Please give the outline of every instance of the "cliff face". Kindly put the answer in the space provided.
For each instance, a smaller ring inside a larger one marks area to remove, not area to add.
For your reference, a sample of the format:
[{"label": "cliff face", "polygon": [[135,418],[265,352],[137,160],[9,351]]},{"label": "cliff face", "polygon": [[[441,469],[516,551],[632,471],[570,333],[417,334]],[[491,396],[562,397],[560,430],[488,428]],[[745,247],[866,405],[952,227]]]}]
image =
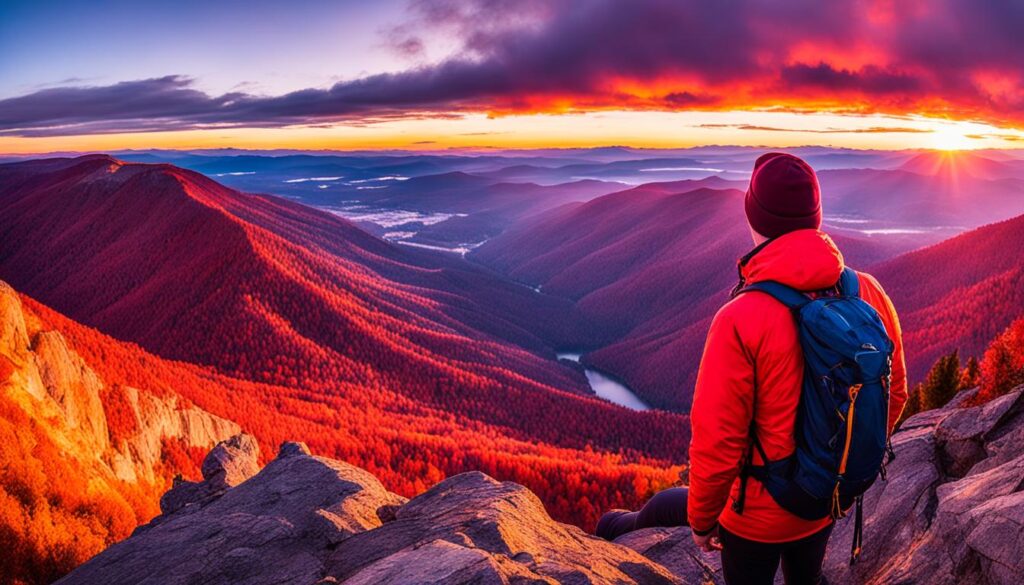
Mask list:
[{"label": "cliff face", "polygon": [[49,583],[113,543],[126,537],[135,526],[156,514],[156,499],[175,472],[196,470],[190,452],[205,450],[240,431],[238,425],[187,405],[169,390],[158,393],[108,382],[77,353],[61,332],[48,328],[38,314],[27,308],[12,288],[0,281],[0,543],[0,582]]},{"label": "cliff face", "polygon": [[118,478],[127,481],[135,481],[140,478],[147,480],[153,480],[153,470],[161,461],[163,442],[169,439],[179,440],[187,447],[205,449],[238,432],[240,428],[235,423],[213,415],[193,406],[183,407],[176,396],[160,397],[132,387],[121,387],[134,427],[136,431],[115,444],[105,458]]},{"label": "cliff face", "polygon": [[[183,406],[175,395],[160,396],[132,387],[109,387],[68,344],[60,332],[41,330],[32,315],[25,312],[15,291],[7,283],[0,282],[0,358],[9,364],[6,380],[2,381],[4,397],[18,405],[34,419],[45,426],[72,457],[96,461],[99,475],[131,482],[142,480],[154,482],[156,468],[160,465],[163,443],[167,440],[179,440],[184,447],[208,449],[220,441],[239,432],[239,425],[190,406]],[[117,393],[118,404],[125,406],[118,415],[125,419],[117,422],[127,430],[113,438],[103,400]]]},{"label": "cliff face", "polygon": [[[609,543],[551,519],[536,496],[524,487],[473,472],[450,477],[410,501],[388,492],[371,474],[345,463],[311,455],[303,444],[287,443],[273,461],[258,471],[255,440],[242,434],[217,446],[203,463],[203,482],[178,482],[162,501],[163,514],[68,575],[61,583],[184,583],[403,584],[641,584],[722,583],[718,557],[696,551],[687,528],[640,530]],[[836,530],[825,566],[830,583],[984,583],[1013,584],[1024,582],[1021,546],[1024,522],[1024,387],[984,406],[962,407],[973,396],[966,392],[946,408],[913,416],[893,438],[897,458],[865,498],[866,530],[864,554],[852,569],[848,564],[852,519],[842,520]]]}]

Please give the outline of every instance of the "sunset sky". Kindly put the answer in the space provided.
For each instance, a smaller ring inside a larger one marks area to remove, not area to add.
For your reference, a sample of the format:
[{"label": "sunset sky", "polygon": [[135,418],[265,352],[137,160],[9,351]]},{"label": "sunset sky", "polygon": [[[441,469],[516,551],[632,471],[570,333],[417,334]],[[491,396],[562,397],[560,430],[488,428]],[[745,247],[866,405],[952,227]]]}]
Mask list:
[{"label": "sunset sky", "polygon": [[139,148],[309,148],[318,149],[585,146],[617,144],[664,147],[710,144],[790,145],[814,144],[869,148],[1010,148],[1024,145],[1024,3],[995,0],[871,1],[490,0],[281,2],[19,2],[0,4],[0,153]]}]

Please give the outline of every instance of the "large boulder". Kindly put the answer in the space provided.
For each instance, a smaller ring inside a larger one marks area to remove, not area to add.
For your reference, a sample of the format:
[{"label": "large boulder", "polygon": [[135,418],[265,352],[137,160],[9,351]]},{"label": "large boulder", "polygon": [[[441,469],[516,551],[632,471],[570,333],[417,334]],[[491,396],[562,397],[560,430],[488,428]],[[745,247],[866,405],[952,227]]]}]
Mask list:
[{"label": "large boulder", "polygon": [[[107,549],[62,579],[63,584],[183,584],[187,583],[308,584],[317,582],[324,574],[324,560],[333,546],[360,532],[381,526],[377,509],[402,504],[404,499],[387,491],[373,475],[348,464],[310,455],[302,450],[290,450],[278,456],[253,477],[207,502],[175,510],[136,530],[131,537]],[[232,441],[243,446],[246,441]]]},{"label": "large boulder", "polygon": [[217,444],[204,459],[201,470],[204,481],[220,489],[227,489],[238,485],[258,473],[259,469],[258,461],[259,449],[256,439],[249,434],[239,434]]},{"label": "large boulder", "polygon": [[849,547],[852,538],[853,514],[838,523],[826,561],[826,573],[831,584],[928,583],[938,585],[962,583],[1024,583],[1022,503],[1024,499],[1024,389],[1020,389],[981,406],[966,407],[970,400],[959,399],[945,407],[911,417],[892,438],[897,457],[887,468],[887,478],[878,480],[864,497],[865,523],[864,550],[857,564],[849,566]]},{"label": "large boulder", "polygon": [[[682,583],[671,572],[630,549],[594,537],[577,528],[556,522],[550,518],[537,496],[523,486],[508,482],[499,482],[481,473],[472,472],[450,477],[397,510],[394,520],[377,529],[358,534],[340,544],[329,560],[327,573],[341,583],[377,583],[381,585],[413,583],[509,583],[637,584],[652,585]],[[421,550],[426,547],[451,564],[444,567],[439,559],[433,567],[406,566],[405,573],[395,559],[427,558]],[[423,581],[411,577],[421,573]]]},{"label": "large boulder", "polygon": [[201,467],[203,480],[198,482],[186,481],[180,478],[175,478],[172,488],[161,497],[160,506],[164,517],[154,521],[160,522],[170,514],[191,505],[202,505],[223,494],[227,489],[237,486],[258,473],[259,446],[255,438],[247,434],[237,434],[217,444],[206,456]]},{"label": "large boulder", "polygon": [[955,477],[964,477],[973,466],[989,456],[985,446],[991,439],[990,433],[1004,429],[1005,423],[1024,410],[1024,393],[1014,392],[977,407],[948,409],[952,412],[936,425],[935,433],[940,451],[941,461],[946,474]]}]

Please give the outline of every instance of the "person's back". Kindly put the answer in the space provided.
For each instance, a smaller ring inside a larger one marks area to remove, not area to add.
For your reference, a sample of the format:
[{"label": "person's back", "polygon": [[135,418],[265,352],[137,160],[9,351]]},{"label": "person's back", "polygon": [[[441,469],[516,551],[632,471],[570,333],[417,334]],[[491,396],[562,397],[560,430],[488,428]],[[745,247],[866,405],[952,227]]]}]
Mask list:
[{"label": "person's back", "polygon": [[[723,570],[727,583],[771,583],[781,559],[788,583],[815,583],[818,578],[833,520],[830,515],[817,520],[804,520],[779,505],[758,480],[747,480],[739,511],[741,465],[751,449],[751,437],[754,432],[770,461],[782,460],[796,450],[795,430],[804,372],[804,362],[793,312],[770,295],[750,292],[737,295],[715,315],[706,343],[691,411],[690,480],[688,518],[696,543],[708,549],[717,547],[709,537],[717,527],[723,553]],[[814,295],[836,287],[845,266],[842,255],[828,236],[820,231],[821,211],[817,180],[809,166],[795,157],[775,153],[759,158],[746,199],[747,216],[757,247],[740,261],[740,289],[753,283],[771,281]],[[906,381],[900,330],[895,310],[876,279],[858,272],[859,296],[876,310],[894,345],[887,430],[891,433],[906,400]],[[753,465],[763,465],[762,457],[753,449]]]}]

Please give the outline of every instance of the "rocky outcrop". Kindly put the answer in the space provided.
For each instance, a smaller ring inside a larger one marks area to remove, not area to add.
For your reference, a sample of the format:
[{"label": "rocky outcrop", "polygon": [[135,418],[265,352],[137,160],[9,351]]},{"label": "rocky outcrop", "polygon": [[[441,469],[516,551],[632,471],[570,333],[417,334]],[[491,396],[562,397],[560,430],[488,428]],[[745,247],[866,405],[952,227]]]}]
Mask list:
[{"label": "rocky outcrop", "polygon": [[826,566],[830,583],[927,583],[937,585],[963,583],[1018,584],[1024,582],[1024,446],[1024,387],[982,406],[964,407],[974,395],[968,390],[945,408],[922,413],[908,419],[892,439],[897,457],[888,468],[887,480],[880,479],[865,496],[865,548],[859,561],[852,568],[848,564],[848,548],[852,534],[852,519],[842,520],[834,534]]},{"label": "rocky outcrop", "polygon": [[123,386],[117,390],[122,393],[132,418],[133,432],[116,443],[105,457],[118,478],[125,481],[152,480],[154,471],[162,459],[164,441],[168,439],[180,440],[184,445],[191,447],[208,448],[223,439],[239,433],[240,429],[236,423],[213,415],[193,406],[183,407],[176,395],[159,396],[130,386]]},{"label": "rocky outcrop", "polygon": [[325,564],[331,550],[351,536],[383,525],[377,510],[404,503],[404,499],[387,491],[374,476],[350,465],[310,455],[306,449],[288,446],[259,473],[232,488],[228,485],[251,472],[254,455],[247,446],[255,444],[250,437],[240,437],[218,446],[204,462],[205,479],[186,491],[196,497],[190,501],[178,485],[175,506],[135,532],[132,537],[107,549],[59,582],[73,584],[116,583],[315,583],[325,576]]},{"label": "rocky outcrop", "polygon": [[[603,584],[608,583],[669,584],[682,582],[669,571],[628,548],[609,543],[588,535],[578,528],[555,522],[549,517],[538,497],[524,487],[510,482],[499,482],[477,471],[450,477],[398,509],[394,520],[377,529],[358,534],[340,544],[328,558],[326,575],[342,583],[402,584],[407,583],[503,583],[510,582]],[[406,562],[417,559],[434,561],[411,565]]]},{"label": "rocky outcrop", "polygon": [[351,465],[312,455],[302,444],[286,444],[267,466],[238,485],[254,468],[253,440],[242,435],[219,445],[204,461],[204,481],[192,484],[180,483],[165,496],[165,513],[124,541],[97,556],[60,581],[64,584],[117,583],[333,583],[377,585],[463,583],[486,584],[675,584],[688,582],[629,548],[592,537],[577,528],[553,521],[535,494],[517,484],[497,481],[479,472],[453,476],[410,501],[389,492],[372,475]]},{"label": "rocky outcrop", "polygon": [[[0,361],[5,365],[0,386],[3,398],[19,405],[31,418],[48,427],[53,438],[62,445],[67,456],[95,462],[98,477],[133,482],[140,480],[155,482],[155,472],[162,462],[164,441],[175,440],[188,447],[207,449],[240,432],[238,425],[190,405],[185,407],[174,394],[159,395],[132,387],[111,387],[78,355],[59,331],[44,329],[38,318],[26,312],[17,294],[9,285],[0,280]],[[123,395],[131,421],[131,433],[113,440],[103,397],[115,390]]]}]

